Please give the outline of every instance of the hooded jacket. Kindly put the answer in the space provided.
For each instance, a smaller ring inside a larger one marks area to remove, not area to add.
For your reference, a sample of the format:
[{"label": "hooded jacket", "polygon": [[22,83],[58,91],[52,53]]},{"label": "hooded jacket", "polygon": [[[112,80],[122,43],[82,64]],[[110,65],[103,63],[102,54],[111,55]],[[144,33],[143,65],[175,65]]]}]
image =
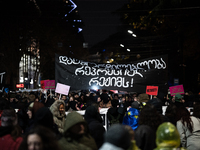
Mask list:
[{"label": "hooded jacket", "polygon": [[[74,111],[74,112],[69,113],[66,118],[64,128],[64,137],[62,137],[59,141],[60,146],[62,150],[97,150],[97,148],[96,144],[94,140],[91,136],[88,131],[88,128],[86,122],[81,115]],[[81,135],[75,135],[71,133],[69,129],[79,123],[83,123],[85,126],[85,133]]]},{"label": "hooded jacket", "polygon": [[66,115],[64,110],[62,114],[61,114],[59,110],[60,105],[63,104],[65,109],[65,102],[62,100],[57,100],[51,105],[50,110],[52,112],[53,116],[54,123],[58,126],[58,130],[60,133],[64,133],[64,126]]},{"label": "hooded jacket", "polygon": [[105,131],[105,129],[102,123],[103,121],[99,112],[98,113],[98,108],[97,108],[94,106],[90,106],[88,107],[87,107],[85,112],[85,116],[84,116],[86,121],[88,124],[90,134],[94,139],[96,143],[98,148],[100,148],[102,145],[104,141],[104,136],[103,138]]}]

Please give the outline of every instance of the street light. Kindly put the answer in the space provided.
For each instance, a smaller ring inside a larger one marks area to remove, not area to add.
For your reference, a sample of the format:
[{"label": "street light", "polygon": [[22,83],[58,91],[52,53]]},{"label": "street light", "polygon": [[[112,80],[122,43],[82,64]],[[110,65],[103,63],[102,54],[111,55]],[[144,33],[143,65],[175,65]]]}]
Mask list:
[{"label": "street light", "polygon": [[138,37],[134,34],[132,34],[133,37]]},{"label": "street light", "polygon": [[133,34],[133,31],[129,30],[128,29],[128,33]]},{"label": "street light", "polygon": [[122,47],[124,47],[124,45],[122,44],[119,45]]},{"label": "street light", "polygon": [[132,34],[133,37],[137,37],[136,34],[132,33],[134,32],[130,30],[128,30],[128,33]]}]

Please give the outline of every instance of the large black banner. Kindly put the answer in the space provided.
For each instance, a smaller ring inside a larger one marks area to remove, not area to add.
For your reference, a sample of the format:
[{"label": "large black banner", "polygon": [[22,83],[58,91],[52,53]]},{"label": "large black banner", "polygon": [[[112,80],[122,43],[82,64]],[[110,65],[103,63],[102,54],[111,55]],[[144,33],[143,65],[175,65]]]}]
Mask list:
[{"label": "large black banner", "polygon": [[57,54],[55,56],[55,82],[67,85],[69,85],[71,90],[80,90],[93,89],[95,85],[95,87],[99,89],[114,90],[126,91],[133,92],[146,92],[146,86],[149,85],[159,86],[159,90],[167,90],[167,55],[149,58],[144,60],[137,61],[133,63],[129,64],[101,64],[89,62],[84,62],[86,61],[79,60],[65,56],[61,56]]}]

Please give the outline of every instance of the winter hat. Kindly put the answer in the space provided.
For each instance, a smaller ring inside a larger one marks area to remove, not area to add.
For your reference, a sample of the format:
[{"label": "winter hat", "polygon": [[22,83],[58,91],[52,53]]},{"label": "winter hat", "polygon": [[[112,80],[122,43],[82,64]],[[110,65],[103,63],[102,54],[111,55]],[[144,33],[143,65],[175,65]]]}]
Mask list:
[{"label": "winter hat", "polygon": [[8,126],[12,126],[17,125],[17,116],[14,109],[6,109],[4,110],[3,111],[3,112],[1,116],[1,126],[5,127]]},{"label": "winter hat", "polygon": [[148,102],[149,101],[149,97],[148,94],[144,93],[143,93],[138,96],[139,102]]},{"label": "winter hat", "polygon": [[71,111],[73,112],[67,114],[65,121],[64,128],[64,132],[66,132],[73,126],[79,123],[86,123],[86,122],[82,115],[75,111]]},{"label": "winter hat", "polygon": [[132,109],[133,108],[135,108],[139,110],[140,109],[140,105],[139,102],[135,101],[131,104]]},{"label": "winter hat", "polygon": [[130,146],[131,142],[131,137],[129,132],[125,127],[125,125],[119,124],[115,124],[111,126],[105,134],[104,137],[105,142],[106,142],[110,143],[116,146],[121,148],[126,149]]},{"label": "winter hat", "polygon": [[34,102],[36,98],[37,97],[33,94],[30,94],[28,97],[29,102]]},{"label": "winter hat", "polygon": [[182,97],[180,94],[176,94],[175,97],[175,101],[180,102],[180,101]]}]

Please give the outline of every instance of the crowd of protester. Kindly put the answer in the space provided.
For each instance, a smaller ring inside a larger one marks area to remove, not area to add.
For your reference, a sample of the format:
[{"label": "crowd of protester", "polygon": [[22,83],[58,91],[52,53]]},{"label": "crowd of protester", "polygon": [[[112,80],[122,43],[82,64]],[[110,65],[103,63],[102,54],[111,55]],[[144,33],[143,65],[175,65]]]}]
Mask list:
[{"label": "crowd of protester", "polygon": [[[121,93],[116,94],[106,90],[98,91],[79,91],[71,92],[67,95],[61,95],[52,91],[45,93],[39,91],[5,93],[1,93],[0,100],[0,145],[2,150],[54,150],[72,150],[76,149],[83,150],[157,150],[170,150],[174,148],[192,150],[200,150],[200,145],[198,141],[200,140],[200,102],[199,95],[191,92],[187,92],[183,95],[177,94],[174,96],[159,94],[155,96],[150,96],[145,93],[131,93],[127,94]],[[109,128],[105,130],[100,111],[103,108],[107,108],[107,116],[109,124]],[[76,111],[85,111],[84,117]],[[162,107],[167,107],[164,113]],[[189,110],[188,107],[193,108]]]}]

